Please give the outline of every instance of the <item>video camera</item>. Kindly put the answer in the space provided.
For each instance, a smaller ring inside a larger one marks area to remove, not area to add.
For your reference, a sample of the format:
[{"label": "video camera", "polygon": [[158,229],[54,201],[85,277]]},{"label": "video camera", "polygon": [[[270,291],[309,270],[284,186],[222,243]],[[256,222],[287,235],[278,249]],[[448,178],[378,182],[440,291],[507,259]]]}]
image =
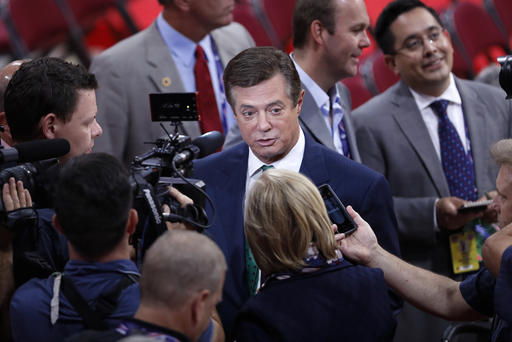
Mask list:
[{"label": "video camera", "polygon": [[512,99],[512,54],[507,56],[498,57],[497,61],[501,64],[501,69],[499,75],[499,83],[502,88],[507,94],[507,99]]},{"label": "video camera", "polygon": [[[51,207],[51,195],[49,190],[53,184],[58,173],[57,160],[53,158],[62,156],[66,154],[70,151],[70,146],[68,141],[64,139],[51,139],[47,140],[36,140],[15,145],[13,148],[0,148],[0,186],[8,182],[10,177],[12,177],[23,182],[25,188],[29,190],[35,206],[39,208]],[[5,209],[3,201],[0,196],[0,213],[4,213]]]},{"label": "video camera", "polygon": [[[198,121],[196,98],[196,93],[173,93],[171,94],[150,94],[151,117],[153,121],[161,121],[170,122],[174,129],[173,135],[169,133],[161,123],[162,129],[167,135],[151,143],[155,146],[149,151],[140,156],[135,157],[130,168],[130,180],[134,189],[134,207],[139,214],[140,219],[131,241],[136,250],[137,264],[141,263],[145,252],[158,237],[167,230],[165,221],[177,222],[178,221],[190,224],[199,232],[208,227],[208,220],[204,208],[205,198],[212,202],[204,191],[205,185],[203,181],[189,178],[193,171],[193,159],[201,158],[216,151],[222,146],[223,138],[221,133],[214,131],[202,135],[192,141],[190,137],[178,134],[181,121]],[[184,208],[173,198],[168,193],[168,186],[175,187],[194,201],[194,205],[188,205]],[[167,204],[170,208],[170,214],[163,214],[161,209],[163,204]]]}]

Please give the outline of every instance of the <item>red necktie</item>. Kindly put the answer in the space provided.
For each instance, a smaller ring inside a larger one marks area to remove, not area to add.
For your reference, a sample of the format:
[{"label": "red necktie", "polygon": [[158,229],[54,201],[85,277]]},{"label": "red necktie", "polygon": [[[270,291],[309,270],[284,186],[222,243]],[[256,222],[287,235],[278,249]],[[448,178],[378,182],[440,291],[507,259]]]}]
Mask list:
[{"label": "red necktie", "polygon": [[198,93],[198,100],[200,120],[199,121],[202,134],[214,130],[223,133],[222,125],[220,119],[216,100],[209,71],[206,57],[204,51],[200,45],[197,45],[195,54],[196,58],[196,62],[194,68],[194,75],[196,83],[196,89]]}]

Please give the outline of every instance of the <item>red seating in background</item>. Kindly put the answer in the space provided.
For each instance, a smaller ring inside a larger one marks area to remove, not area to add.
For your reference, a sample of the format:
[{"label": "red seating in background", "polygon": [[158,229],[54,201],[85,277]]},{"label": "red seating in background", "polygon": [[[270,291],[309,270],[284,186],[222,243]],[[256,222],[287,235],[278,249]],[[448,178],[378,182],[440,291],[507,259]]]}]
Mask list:
[{"label": "red seating in background", "polygon": [[503,55],[509,51],[507,38],[503,34],[483,8],[471,2],[459,2],[454,4],[442,13],[442,18],[452,37],[453,44],[456,49],[471,71],[473,77],[484,65],[475,65],[475,61],[482,61],[482,56],[487,57],[488,64],[495,61],[496,49],[490,49],[493,47],[501,47]]},{"label": "red seating in background", "polygon": [[375,95],[366,87],[365,82],[360,73],[355,76],[350,78],[343,79],[342,81],[348,88],[350,92],[352,103],[352,110],[363,104]]},{"label": "red seating in background", "polygon": [[362,61],[360,67],[361,73],[365,81],[367,87],[372,93],[377,94],[384,91],[398,81],[401,78],[391,70],[388,67],[385,62],[383,54],[380,50],[376,50],[370,55]]},{"label": "red seating in background", "polygon": [[[252,36],[255,41],[256,45],[261,46],[270,46],[278,43],[278,39],[274,32],[269,32],[269,28],[263,26],[261,20],[256,14],[252,5],[251,0],[241,0],[236,3],[235,8],[233,14],[235,21],[241,23],[249,32]],[[272,33],[275,36],[271,37]]]},{"label": "red seating in background", "polygon": [[282,46],[286,46],[286,44],[292,36],[292,30],[293,32],[292,23],[293,11],[295,4],[295,0],[253,0],[253,4],[257,4],[259,2],[263,5],[266,15],[276,34]]},{"label": "red seating in background", "polygon": [[499,26],[509,39],[509,46],[512,41],[512,1],[508,0],[484,0],[484,6],[491,16],[496,24]]},{"label": "red seating in background", "polygon": [[[0,9],[3,21],[9,34],[11,48],[16,58],[22,58],[26,56],[29,51],[40,49],[48,49],[68,38],[69,30],[66,21],[56,3],[52,0],[41,0],[36,2],[29,0],[2,0]],[[44,7],[44,14],[40,11]]]}]

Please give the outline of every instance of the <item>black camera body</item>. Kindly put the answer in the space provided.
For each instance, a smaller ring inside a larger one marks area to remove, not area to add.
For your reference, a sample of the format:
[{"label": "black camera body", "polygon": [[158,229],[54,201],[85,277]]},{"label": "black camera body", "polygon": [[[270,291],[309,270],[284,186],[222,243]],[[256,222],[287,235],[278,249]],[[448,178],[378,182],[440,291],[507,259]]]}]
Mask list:
[{"label": "black camera body", "polygon": [[[23,164],[7,168],[0,171],[0,186],[9,182],[9,178],[13,177],[16,181],[21,180],[25,189],[29,190],[35,208],[49,208],[53,207],[52,190],[58,178],[60,168],[56,159],[50,159],[43,161]],[[2,199],[0,196],[0,213],[5,213],[5,207]]]},{"label": "black camera body", "polygon": [[501,69],[499,75],[499,83],[502,88],[507,94],[507,99],[512,99],[512,54],[507,56],[498,57],[497,61],[501,64]]},{"label": "black camera body", "polygon": [[[158,237],[167,230],[165,221],[174,222],[178,221],[190,224],[199,232],[208,227],[208,218],[204,209],[207,196],[205,192],[205,185],[203,181],[189,178],[193,172],[193,159],[200,158],[216,151],[221,147],[224,139],[221,133],[215,131],[204,134],[193,140],[188,136],[178,134],[178,128],[182,121],[198,120],[196,100],[196,93],[173,94],[149,94],[152,117],[152,121],[170,121],[175,129],[173,134],[169,134],[161,123],[161,126],[166,136],[155,141],[152,149],[142,155],[135,157],[130,168],[130,181],[134,190],[134,202],[133,207],[139,212],[139,221],[132,239],[132,243],[136,249],[138,265],[142,260],[145,252]],[[194,204],[181,207],[180,203],[168,194],[168,186],[173,186],[193,200]],[[170,214],[162,214],[162,204],[167,204],[170,209]]]}]

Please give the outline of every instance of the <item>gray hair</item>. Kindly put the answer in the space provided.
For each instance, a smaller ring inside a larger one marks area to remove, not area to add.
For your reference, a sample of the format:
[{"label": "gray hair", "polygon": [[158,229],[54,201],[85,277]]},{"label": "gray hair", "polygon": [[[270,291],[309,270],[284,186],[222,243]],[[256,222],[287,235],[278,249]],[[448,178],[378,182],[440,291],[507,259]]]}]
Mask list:
[{"label": "gray hair", "polygon": [[219,290],[219,285],[227,268],[224,256],[220,249],[210,238],[193,231],[171,230],[159,237],[146,253],[140,281],[141,297],[141,305],[156,306],[165,306],[175,309],[184,305],[188,298],[199,291],[206,289],[215,292]]},{"label": "gray hair", "polygon": [[491,148],[491,154],[495,161],[500,165],[505,164],[510,164],[512,167],[512,139],[503,139],[494,144]]}]

